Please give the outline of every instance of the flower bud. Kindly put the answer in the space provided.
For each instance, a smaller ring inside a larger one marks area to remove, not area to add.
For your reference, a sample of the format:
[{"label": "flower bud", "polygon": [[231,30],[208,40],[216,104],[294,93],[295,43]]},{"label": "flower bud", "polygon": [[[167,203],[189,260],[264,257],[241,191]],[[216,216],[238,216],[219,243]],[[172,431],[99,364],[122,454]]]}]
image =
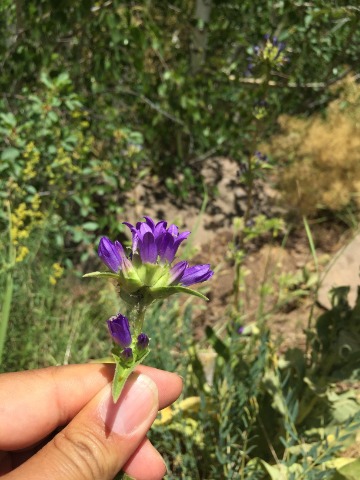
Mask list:
[{"label": "flower bud", "polygon": [[121,352],[121,357],[125,360],[131,360],[133,356],[132,348],[128,347]]},{"label": "flower bud", "polygon": [[132,339],[131,338],[130,328],[128,318],[119,313],[118,315],[110,318],[107,322],[109,331],[114,341],[118,344],[123,348],[128,347],[131,343]]},{"label": "flower bud", "polygon": [[137,346],[139,350],[142,350],[148,347],[149,342],[149,338],[145,333],[141,333],[137,338]]}]

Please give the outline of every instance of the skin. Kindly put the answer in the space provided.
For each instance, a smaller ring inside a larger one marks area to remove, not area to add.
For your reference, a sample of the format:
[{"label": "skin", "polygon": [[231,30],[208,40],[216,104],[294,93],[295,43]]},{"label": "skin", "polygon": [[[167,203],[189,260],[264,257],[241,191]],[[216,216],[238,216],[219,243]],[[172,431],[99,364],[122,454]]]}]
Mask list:
[{"label": "skin", "polygon": [[88,364],[56,367],[0,375],[0,477],[9,480],[112,480],[120,469],[138,480],[157,480],[164,476],[166,469],[161,456],[145,436],[159,410],[171,404],[181,393],[182,379],[175,374],[147,367],[141,366],[130,377],[118,402],[114,405],[111,398],[111,382],[114,370],[111,364]]}]

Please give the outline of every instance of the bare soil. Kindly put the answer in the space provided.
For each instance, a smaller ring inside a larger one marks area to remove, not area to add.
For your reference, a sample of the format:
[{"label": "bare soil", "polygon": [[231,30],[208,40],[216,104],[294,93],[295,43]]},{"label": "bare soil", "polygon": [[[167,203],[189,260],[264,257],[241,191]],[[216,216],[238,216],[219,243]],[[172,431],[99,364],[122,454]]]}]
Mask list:
[{"label": "bare soil", "polygon": [[[155,178],[148,179],[137,185],[128,196],[126,218],[135,222],[144,215],[148,215],[155,219],[164,219],[192,232],[190,248],[190,254],[193,263],[210,263],[216,274],[206,286],[206,293],[210,300],[206,308],[201,308],[194,321],[194,334],[199,338],[203,337],[206,325],[220,325],[233,306],[234,263],[229,244],[234,240],[233,225],[235,217],[241,217],[245,208],[245,192],[238,180],[238,166],[227,158],[212,158],[203,163],[202,172],[210,195],[204,212],[200,214],[203,198],[199,195],[193,195],[186,200],[171,197]],[[292,229],[275,239],[269,237],[249,245],[248,251],[244,264],[247,274],[245,280],[245,289],[241,294],[246,323],[253,322],[261,307],[263,313],[271,313],[268,320],[278,342],[281,350],[293,345],[300,346],[304,344],[303,330],[307,325],[314,299],[309,295],[295,299],[292,291],[297,288],[308,289],[304,278],[304,270],[310,275],[314,272],[314,265],[305,231],[301,221],[297,218],[294,222]],[[323,271],[332,257],[345,243],[347,236],[346,230],[336,223],[314,223],[311,227],[321,271]],[[276,190],[266,185],[258,185],[254,209],[255,214],[262,213],[269,217],[285,215],[285,210],[281,208]],[[298,283],[288,287],[288,295],[283,284],[286,278],[298,276]],[[314,319],[322,310],[320,306],[315,306]],[[279,296],[284,297],[283,305],[279,308]],[[267,293],[261,297],[260,292],[266,289]]]},{"label": "bare soil", "polygon": [[[245,208],[245,193],[238,181],[236,164],[225,158],[211,158],[204,163],[202,172],[207,184],[208,191],[217,193],[210,195],[204,211],[199,214],[204,201],[199,194],[185,201],[168,195],[165,189],[153,178],[136,186],[128,199],[126,217],[135,223],[146,214],[157,220],[164,219],[192,232],[188,242],[188,257],[192,263],[210,263],[216,273],[209,283],[197,286],[210,298],[206,307],[200,299],[192,300],[200,306],[195,312],[193,333],[198,340],[204,339],[206,325],[221,327],[234,309],[234,259],[231,244],[235,243],[233,224],[236,217],[241,217]],[[315,268],[308,240],[302,220],[295,217],[289,230],[275,239],[268,237],[249,245],[243,268],[246,272],[244,289],[241,293],[245,324],[249,324],[259,317],[260,308],[265,318],[280,352],[292,347],[305,348],[305,330],[311,316],[314,320],[326,309],[317,303],[311,281],[315,274]],[[334,257],[350,239],[352,233],[338,222],[310,222],[321,277]],[[266,185],[259,185],[253,214],[261,213],[269,217],[277,216],[284,217],[286,212],[281,206],[276,190]],[[342,454],[357,459],[360,454],[360,444],[358,440]],[[301,289],[305,292],[302,297],[294,294]],[[293,285],[290,280],[295,278]]]}]

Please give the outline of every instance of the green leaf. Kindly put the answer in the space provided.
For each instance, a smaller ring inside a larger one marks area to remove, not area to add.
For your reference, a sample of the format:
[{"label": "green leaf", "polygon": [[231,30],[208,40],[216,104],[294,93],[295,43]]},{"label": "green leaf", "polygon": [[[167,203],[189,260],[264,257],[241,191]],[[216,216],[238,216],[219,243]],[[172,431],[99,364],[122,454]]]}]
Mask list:
[{"label": "green leaf", "polygon": [[98,271],[89,273],[83,275],[83,278],[88,278],[95,277],[93,278],[105,277],[118,279],[119,278],[117,274],[109,272],[101,272]]},{"label": "green leaf", "polygon": [[[271,465],[265,461],[255,456],[248,464],[248,465],[256,468],[257,470],[260,469],[268,476],[262,478],[274,480],[289,480],[289,469],[286,465],[280,464],[275,465]],[[298,468],[301,474],[301,467],[297,464],[293,464]]]},{"label": "green leaf", "polygon": [[48,118],[52,121],[50,122],[56,123],[59,119],[58,115],[52,110],[48,112]]},{"label": "green leaf", "polygon": [[331,480],[358,480],[360,477],[360,459],[357,459],[336,470],[336,473],[331,478]]},{"label": "green leaf", "polygon": [[1,155],[1,160],[5,161],[9,161],[11,162],[15,160],[19,157],[20,153],[20,152],[18,149],[11,147],[4,149]]},{"label": "green leaf", "polygon": [[207,338],[212,346],[216,352],[216,353],[227,361],[230,360],[230,353],[228,348],[223,341],[219,338],[218,338],[213,329],[209,326],[207,326],[205,330],[205,331]]},{"label": "green leaf", "polygon": [[6,125],[13,128],[14,127],[16,126],[17,122],[16,117],[11,113],[1,113],[0,116],[1,119],[5,124]]},{"label": "green leaf", "polygon": [[178,286],[170,286],[168,287],[153,287],[149,289],[151,293],[154,298],[166,298],[172,295],[173,294],[180,293],[184,293],[199,297],[203,299],[208,302],[208,298],[206,296],[195,290],[190,289],[186,287]]},{"label": "green leaf", "polygon": [[135,362],[128,366],[121,365],[121,360],[118,356],[113,354],[115,360],[116,366],[112,384],[112,394],[114,403],[116,403],[120,396],[123,388],[127,379],[134,370],[146,357],[150,353],[149,349],[141,358],[141,359]]},{"label": "green leaf", "polygon": [[94,231],[99,227],[98,223],[89,221],[90,222],[85,222],[82,226],[85,230]]},{"label": "green leaf", "polygon": [[52,89],[54,85],[53,84],[46,73],[45,72],[41,72],[40,76],[40,80],[47,88]]}]

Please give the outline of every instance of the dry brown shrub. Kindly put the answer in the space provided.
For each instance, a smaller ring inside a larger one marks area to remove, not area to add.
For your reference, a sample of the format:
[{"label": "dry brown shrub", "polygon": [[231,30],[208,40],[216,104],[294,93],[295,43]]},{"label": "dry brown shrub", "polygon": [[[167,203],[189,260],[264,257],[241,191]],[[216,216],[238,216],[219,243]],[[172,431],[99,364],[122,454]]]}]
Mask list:
[{"label": "dry brown shrub", "polygon": [[269,147],[270,152],[280,165],[278,185],[286,205],[302,214],[313,215],[322,208],[338,211],[351,203],[360,207],[360,85],[356,83],[354,79],[349,77],[343,82],[339,97],[330,104],[327,110],[325,118],[317,115],[307,119],[301,119],[288,116],[283,116],[278,119],[283,132],[273,138]]}]

